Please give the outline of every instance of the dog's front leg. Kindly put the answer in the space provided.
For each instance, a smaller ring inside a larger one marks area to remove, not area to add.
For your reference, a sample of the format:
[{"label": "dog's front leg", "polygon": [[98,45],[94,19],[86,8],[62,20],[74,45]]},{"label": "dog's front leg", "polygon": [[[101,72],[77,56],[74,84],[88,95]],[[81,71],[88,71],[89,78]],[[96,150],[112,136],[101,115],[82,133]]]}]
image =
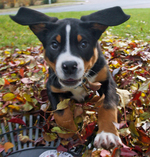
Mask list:
[{"label": "dog's front leg", "polygon": [[47,82],[47,91],[48,97],[50,101],[52,108],[52,110],[55,112],[53,113],[56,124],[61,128],[64,128],[65,129],[67,133],[63,134],[61,133],[57,134],[59,135],[59,137],[67,139],[68,138],[72,137],[75,133],[77,130],[77,128],[74,122],[72,110],[71,112],[69,105],[68,106],[66,109],[60,110],[56,110],[57,108],[57,104],[59,103],[60,99],[60,94],[58,93],[53,93],[51,90],[49,82]]},{"label": "dog's front leg", "polygon": [[120,138],[118,134],[118,132],[114,124],[113,123],[113,122],[117,122],[117,108],[106,109],[104,106],[102,106],[99,108],[98,115],[98,123],[99,131],[98,129],[97,135],[95,139],[94,144],[97,148],[99,148],[103,147],[105,149],[110,149],[119,145],[122,143]]},{"label": "dog's front leg", "polygon": [[97,148],[101,148],[102,147],[105,149],[110,149],[119,145],[122,144],[121,140],[118,133],[117,129],[114,124],[114,122],[117,123],[117,108],[118,100],[119,102],[118,96],[116,93],[116,86],[112,78],[110,77],[108,81],[105,82],[105,84],[103,84],[101,88],[104,92],[105,98],[101,105],[101,106],[98,111],[98,125],[99,129],[95,138],[94,144]]}]

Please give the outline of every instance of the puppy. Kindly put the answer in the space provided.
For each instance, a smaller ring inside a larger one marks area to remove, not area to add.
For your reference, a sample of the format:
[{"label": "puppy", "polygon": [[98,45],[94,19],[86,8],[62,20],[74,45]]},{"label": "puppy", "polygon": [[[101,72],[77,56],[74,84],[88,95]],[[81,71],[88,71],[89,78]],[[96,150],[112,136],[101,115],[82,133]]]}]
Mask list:
[{"label": "puppy", "polygon": [[[70,18],[59,20],[55,17],[50,17],[42,13],[23,7],[19,9],[18,13],[14,16],[10,16],[12,20],[22,25],[28,25],[33,32],[39,39],[42,43],[45,51],[44,54],[46,60],[49,67],[49,78],[47,82],[47,90],[49,99],[53,110],[56,110],[58,104],[60,99],[71,98],[75,99],[78,102],[84,102],[88,96],[88,92],[81,86],[85,79],[86,78],[89,82],[93,83],[97,82],[101,83],[101,87],[97,91],[100,96],[105,95],[105,98],[98,111],[98,131],[94,141],[94,145],[99,148],[102,147],[108,149],[115,147],[121,143],[117,130],[112,122],[117,122],[117,111],[118,97],[115,89],[116,85],[112,78],[108,68],[104,57],[97,42],[101,35],[106,30],[108,26],[115,26],[121,24],[126,21],[131,17],[125,14],[119,6],[98,11],[87,16],[83,16],[79,19]],[[71,130],[75,132],[77,129],[74,123],[73,119],[73,115],[69,107],[63,110],[57,111],[54,114],[55,119],[57,124],[61,126]],[[59,134],[61,138],[62,137],[68,138],[73,136],[75,133],[68,133],[66,136]]]}]

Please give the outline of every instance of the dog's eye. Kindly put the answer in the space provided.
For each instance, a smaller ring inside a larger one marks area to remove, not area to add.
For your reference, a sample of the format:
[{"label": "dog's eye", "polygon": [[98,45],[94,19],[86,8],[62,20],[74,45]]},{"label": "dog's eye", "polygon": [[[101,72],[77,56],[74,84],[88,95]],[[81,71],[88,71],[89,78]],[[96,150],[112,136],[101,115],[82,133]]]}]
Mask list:
[{"label": "dog's eye", "polygon": [[87,48],[88,44],[88,42],[86,41],[82,41],[80,45],[80,46],[82,49]]},{"label": "dog's eye", "polygon": [[50,46],[51,48],[55,50],[58,49],[59,45],[58,42],[54,41],[53,41]]}]

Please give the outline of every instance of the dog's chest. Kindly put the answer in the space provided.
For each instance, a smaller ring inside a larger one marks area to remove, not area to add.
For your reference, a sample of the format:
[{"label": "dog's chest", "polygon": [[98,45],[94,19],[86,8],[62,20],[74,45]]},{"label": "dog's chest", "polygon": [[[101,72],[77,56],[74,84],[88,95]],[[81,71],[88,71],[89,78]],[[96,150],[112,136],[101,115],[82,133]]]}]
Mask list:
[{"label": "dog's chest", "polygon": [[79,102],[85,101],[84,100],[85,98],[88,94],[82,86],[80,86],[75,89],[70,90],[71,93],[74,95],[71,97]]},{"label": "dog's chest", "polygon": [[[86,99],[84,98],[88,96],[88,92],[84,89],[86,88],[83,88],[82,84],[81,86],[79,86],[76,88],[70,89],[69,91],[74,95],[71,97],[79,102],[82,102]],[[87,78],[89,77],[86,78],[91,82],[94,82],[95,78],[95,75],[94,77]],[[87,85],[88,87],[88,84]]]}]

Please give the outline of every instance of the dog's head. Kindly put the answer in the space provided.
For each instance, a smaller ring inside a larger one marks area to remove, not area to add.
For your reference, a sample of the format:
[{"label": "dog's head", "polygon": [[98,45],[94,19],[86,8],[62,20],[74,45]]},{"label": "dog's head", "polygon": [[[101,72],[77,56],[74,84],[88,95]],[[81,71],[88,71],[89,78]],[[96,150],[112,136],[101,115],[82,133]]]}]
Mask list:
[{"label": "dog's head", "polygon": [[115,7],[102,10],[86,16],[82,16],[80,20],[78,19],[72,19],[72,18],[60,20],[54,17],[50,17],[42,13],[27,8],[21,7],[16,16],[10,16],[12,20],[22,25],[29,25],[30,28],[43,44],[45,51],[45,58],[50,67],[56,74],[58,78],[59,82],[62,86],[76,87],[81,83],[83,78],[88,72],[96,62],[99,56],[96,46],[97,41],[101,35],[105,30],[109,26],[115,26],[120,24],[124,22],[129,19],[129,16],[125,14],[120,7]]}]

